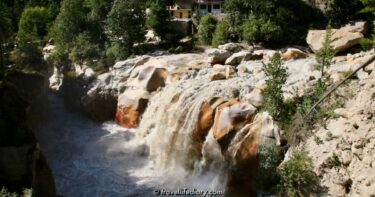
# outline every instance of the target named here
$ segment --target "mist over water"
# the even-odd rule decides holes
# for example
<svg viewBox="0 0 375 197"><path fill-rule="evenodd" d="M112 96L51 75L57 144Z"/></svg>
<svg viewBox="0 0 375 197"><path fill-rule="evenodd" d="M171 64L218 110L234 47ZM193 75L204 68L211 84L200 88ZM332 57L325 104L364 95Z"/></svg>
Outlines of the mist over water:
<svg viewBox="0 0 375 197"><path fill-rule="evenodd" d="M149 145L145 144L143 140L136 136L137 131L122 128L114 122L96 123L79 114L66 111L62 99L55 95L50 94L48 98L50 106L48 119L35 128L42 149L53 172L57 188L58 194L65 197L100 196L154 196L154 190L159 189L175 190L186 188L194 188L204 190L222 190L225 183L225 177L217 164L216 170L210 171L208 166L216 164L203 159L195 162L192 170L173 162L167 165L160 165L158 156L150 154ZM212 153L211 149L216 146L213 137L207 136L208 141L204 146L203 150ZM153 138L153 143L157 143L158 138ZM162 141L162 136L158 139Z"/></svg>

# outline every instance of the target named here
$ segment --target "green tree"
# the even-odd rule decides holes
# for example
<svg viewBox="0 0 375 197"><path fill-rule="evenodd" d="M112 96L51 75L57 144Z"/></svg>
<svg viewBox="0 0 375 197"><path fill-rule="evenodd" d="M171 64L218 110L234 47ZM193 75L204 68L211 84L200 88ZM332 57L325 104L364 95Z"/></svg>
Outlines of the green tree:
<svg viewBox="0 0 375 197"><path fill-rule="evenodd" d="M31 41L44 39L42 38L47 35L47 24L49 20L49 15L47 9L43 7L27 7L23 12L21 17L20 19L17 36L21 41Z"/></svg>
<svg viewBox="0 0 375 197"><path fill-rule="evenodd" d="M313 169L312 160L305 151L295 151L291 159L286 162L279 168L278 173L280 177L280 182L278 188L280 196L295 197L309 196L309 194L316 193L319 186L319 177L314 173Z"/></svg>
<svg viewBox="0 0 375 197"><path fill-rule="evenodd" d="M139 43L143 41L145 37L146 30L145 25L146 17L145 10L146 0L130 0L126 1L122 0L116 0L111 10L108 15L107 22L108 32L110 37L112 41L120 43L121 46L127 55L130 55L133 51L133 47L134 43Z"/></svg>
<svg viewBox="0 0 375 197"><path fill-rule="evenodd" d="M332 30L330 26L330 24L327 28L324 41L323 43L323 47L318 51L316 55L317 67L321 72L321 76L322 80L325 76L325 74L324 69L329 67L332 63L333 57L335 56L336 52L334 51L332 46L331 46L334 41L332 37Z"/></svg>
<svg viewBox="0 0 375 197"><path fill-rule="evenodd" d="M213 16L209 15L206 15L202 17L199 23L198 32L199 41L204 44L209 45L211 44L216 27L217 23L217 19Z"/></svg>
<svg viewBox="0 0 375 197"><path fill-rule="evenodd" d="M168 33L168 24L169 14L167 10L166 9L167 5L165 1L166 0L158 0L152 3L150 8L151 12L147 20L147 24L149 28L153 29L156 34L156 35L160 36L161 40L165 41L166 34Z"/></svg>
<svg viewBox="0 0 375 197"><path fill-rule="evenodd" d="M212 45L213 47L217 47L218 45L225 44L229 39L229 33L228 28L229 30L229 25L226 21L222 21L217 24L214 35L212 41Z"/></svg>
<svg viewBox="0 0 375 197"><path fill-rule="evenodd" d="M284 104L284 100L282 88L286 81L288 76L286 68L282 66L281 54L277 53L272 59L270 64L264 64L263 69L267 78L266 83L266 87L264 90L264 110L270 113L271 116L277 120L281 120L283 115L284 114L282 110L285 109Z"/></svg>
<svg viewBox="0 0 375 197"><path fill-rule="evenodd" d="M84 31L86 24L86 15L87 11L83 5L83 0L63 0L61 5L60 12L55 20L51 30L51 34L55 44L57 48L57 50L61 50L67 52L70 48L75 37L80 33Z"/></svg>
<svg viewBox="0 0 375 197"><path fill-rule="evenodd" d="M0 72L0 79L1 81L4 77L5 68L4 61L4 44L11 35L12 33L12 23L10 9L2 2L0 2L0 67L1 65Z"/></svg>

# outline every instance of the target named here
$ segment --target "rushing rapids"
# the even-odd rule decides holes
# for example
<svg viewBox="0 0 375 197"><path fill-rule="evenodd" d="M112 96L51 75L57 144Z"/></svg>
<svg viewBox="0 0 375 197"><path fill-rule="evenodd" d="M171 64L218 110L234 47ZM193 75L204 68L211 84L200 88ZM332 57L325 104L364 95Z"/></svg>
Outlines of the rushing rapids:
<svg viewBox="0 0 375 197"><path fill-rule="evenodd" d="M83 96L82 102L91 101L83 107L92 106L98 109L85 111L101 113L101 103L118 94L118 106L115 118L119 124L130 129L121 127L113 122L95 123L77 114L68 112L64 109L62 100L55 95L50 96L50 118L37 129L41 145L54 172L59 194L67 196L153 196L153 190L165 188L171 191L187 188L203 191L228 191L235 196L247 196L256 192L252 185L257 165L256 157L258 147L264 143L264 138L279 139L279 131L270 116L265 113L258 113L263 101L259 87L264 83L264 77L249 73L237 73L232 66L212 65L203 60L198 60L203 56L191 56L198 59L191 60L187 54L155 57L142 57L122 62L112 70L98 77ZM250 64L262 64L258 61Z"/></svg>

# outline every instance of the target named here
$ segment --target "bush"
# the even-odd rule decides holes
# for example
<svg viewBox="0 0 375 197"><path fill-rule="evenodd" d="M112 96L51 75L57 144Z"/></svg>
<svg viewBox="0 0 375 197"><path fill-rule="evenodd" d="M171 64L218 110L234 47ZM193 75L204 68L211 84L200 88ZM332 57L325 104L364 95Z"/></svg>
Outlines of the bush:
<svg viewBox="0 0 375 197"><path fill-rule="evenodd" d="M243 39L248 42L277 42L281 40L282 36L282 30L280 26L270 20L258 19L253 19L245 22L243 26Z"/></svg>
<svg viewBox="0 0 375 197"><path fill-rule="evenodd" d="M282 120L284 115L285 114L283 110L285 109L284 105L284 101L282 88L286 81L288 76L286 68L282 66L281 54L277 53L272 59L270 64L264 64L263 69L267 78L266 83L266 87L264 90L264 110L268 112L273 117L277 120Z"/></svg>
<svg viewBox="0 0 375 197"><path fill-rule="evenodd" d="M228 31L229 27L228 23L223 21L224 22L219 22L216 27L212 41L212 46L214 47L218 47L216 46L221 45L227 43L229 39L229 33Z"/></svg>
<svg viewBox="0 0 375 197"><path fill-rule="evenodd" d="M87 60L91 60L99 57L99 51L100 53L99 46L97 45L92 43L91 39L87 31L83 33L80 33L75 39L73 43L73 48L72 48L70 53L69 54L69 58L72 62L77 63L82 63Z"/></svg>
<svg viewBox="0 0 375 197"><path fill-rule="evenodd" d="M10 60L18 67L30 67L39 70L43 69L45 65L44 64L43 56L41 47L36 43L30 42L26 42L24 43L20 43L18 47L14 49L11 53Z"/></svg>
<svg viewBox="0 0 375 197"><path fill-rule="evenodd" d="M198 29L198 33L199 41L203 44L209 45L212 43L213 35L215 32L216 27L217 23L217 19L214 17L210 15L206 15L201 18Z"/></svg>
<svg viewBox="0 0 375 197"><path fill-rule="evenodd" d="M47 9L43 7L27 7L23 12L21 18L19 22L19 27L17 35L19 39L25 42L37 39L41 39L45 36L47 35L47 27L49 20L49 14Z"/></svg>
<svg viewBox="0 0 375 197"><path fill-rule="evenodd" d="M259 168L256 175L257 184L257 188L261 190L267 191L268 190L274 186L276 186L279 181L279 176L277 173L277 168L279 164L280 164L282 160L280 149L276 144L274 141L273 143L272 143L268 145L264 145L260 146L258 152L259 164Z"/></svg>
<svg viewBox="0 0 375 197"><path fill-rule="evenodd" d="M312 193L316 193L319 186L319 178L313 171L312 160L308 156L307 152L303 151L295 151L291 159L283 164L278 171L280 178L280 182L278 186L279 194L282 196L292 197L299 196L308 196L312 194Z"/></svg>

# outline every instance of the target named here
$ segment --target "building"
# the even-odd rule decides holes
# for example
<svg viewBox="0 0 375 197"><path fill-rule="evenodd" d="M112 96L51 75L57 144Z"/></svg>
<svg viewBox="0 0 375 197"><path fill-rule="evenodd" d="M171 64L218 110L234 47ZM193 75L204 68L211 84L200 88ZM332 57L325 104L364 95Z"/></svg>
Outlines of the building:
<svg viewBox="0 0 375 197"><path fill-rule="evenodd" d="M210 14L217 15L222 14L223 6L223 5L225 1L223 0L196 0L195 2L197 10L198 10L200 14Z"/></svg>
<svg viewBox="0 0 375 197"><path fill-rule="evenodd" d="M168 10L172 18L187 19L192 17L193 10L194 4L194 0L176 0L174 5L170 6L168 6Z"/></svg>
<svg viewBox="0 0 375 197"><path fill-rule="evenodd" d="M222 13L223 5L225 1L223 0L176 0L174 5L172 6L168 6L169 13L172 18L183 19L188 19L192 17L193 15L193 10L197 10L200 14L204 15L205 14L209 14L218 15Z"/></svg>

